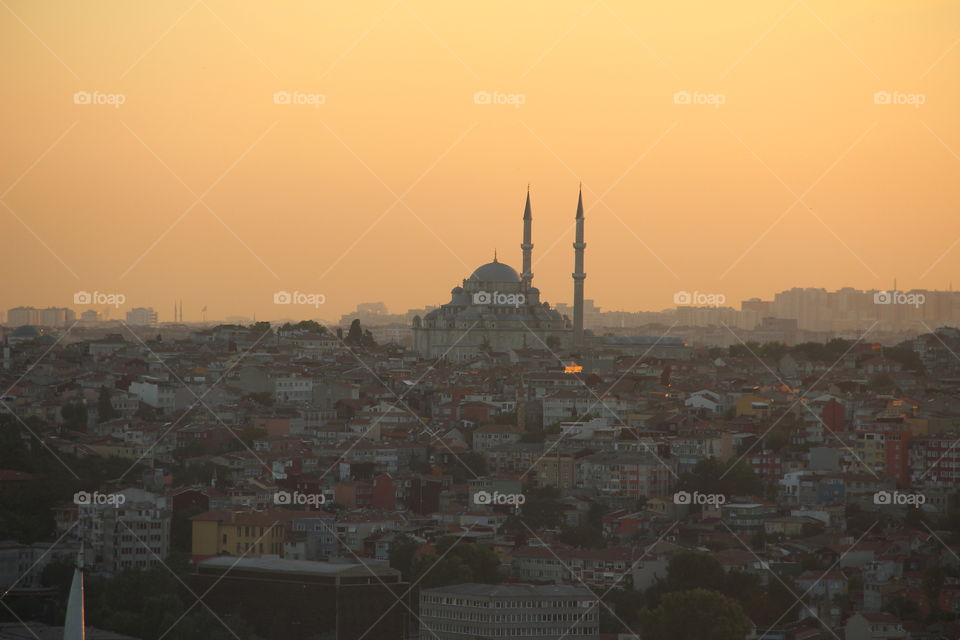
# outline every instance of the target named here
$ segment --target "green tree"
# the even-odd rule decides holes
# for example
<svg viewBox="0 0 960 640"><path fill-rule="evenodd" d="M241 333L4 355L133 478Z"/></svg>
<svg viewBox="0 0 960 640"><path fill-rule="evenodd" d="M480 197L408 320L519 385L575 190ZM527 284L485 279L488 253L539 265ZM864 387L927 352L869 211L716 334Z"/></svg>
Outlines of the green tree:
<svg viewBox="0 0 960 640"><path fill-rule="evenodd" d="M428 553L421 556L415 561L414 580L420 580L420 585L425 588L465 583L495 584L503 581L499 571L500 561L493 551L476 543L465 543L453 537L445 537L438 542L436 553Z"/></svg>
<svg viewBox="0 0 960 640"><path fill-rule="evenodd" d="M564 507L560 499L561 495L560 490L554 487L542 487L540 488L529 488L524 492L525 502L522 507L520 519L532 530L537 531L543 529L556 528L561 523Z"/></svg>
<svg viewBox="0 0 960 640"><path fill-rule="evenodd" d="M726 495L753 495L761 493L763 489L763 483L750 466L739 460L732 460L726 463L720 461L716 459L706 459L698 462L692 471L683 475L680 479L679 485L681 489L688 491L698 491L702 493L720 493Z"/></svg>
<svg viewBox="0 0 960 640"><path fill-rule="evenodd" d="M99 391L98 400L98 419L101 423L115 418L119 416L119 414L114 408L111 401L111 394L109 389L105 386L101 386Z"/></svg>
<svg viewBox="0 0 960 640"><path fill-rule="evenodd" d="M590 526L578 526L562 528L557 538L564 543L582 549L601 549L606 547L606 541L600 529Z"/></svg>
<svg viewBox="0 0 960 640"><path fill-rule="evenodd" d="M698 588L720 591L724 589L725 575L723 567L715 557L705 553L690 551L683 551L673 555L668 563L666 583L668 591L680 591Z"/></svg>
<svg viewBox="0 0 960 640"><path fill-rule="evenodd" d="M349 346L360 346L363 340L363 333L359 319L354 319L350 325L347 336L344 341Z"/></svg>
<svg viewBox="0 0 960 640"><path fill-rule="evenodd" d="M749 622L740 604L718 592L704 589L694 589L687 591L669 593L663 596L660 605L653 609L643 609L640 614L640 626L644 640L744 640L749 629Z"/></svg>
<svg viewBox="0 0 960 640"><path fill-rule="evenodd" d="M87 408L82 402L66 403L61 408L61 416L64 421L64 426L69 429L77 431L85 431L87 426Z"/></svg>
<svg viewBox="0 0 960 640"><path fill-rule="evenodd" d="M389 563L391 568L401 571L403 581L410 582L414 571L416 567L415 562L415 556L418 546L417 542L408 536L402 534L397 536L390 547L389 556Z"/></svg>
<svg viewBox="0 0 960 640"><path fill-rule="evenodd" d="M450 457L441 467L444 474L452 475L454 483L464 483L479 476L485 475L487 471L486 460L483 455L475 452L469 452Z"/></svg>
<svg viewBox="0 0 960 640"><path fill-rule="evenodd" d="M281 327L281 330L307 331L312 333L325 334L327 331L326 327L313 320L304 320L294 324L286 323ZM268 323L257 323L260 324L270 324Z"/></svg>
<svg viewBox="0 0 960 640"><path fill-rule="evenodd" d="M875 375L869 380L867 385L868 389L876 393L891 393L897 389L896 383L892 377L887 373L883 372Z"/></svg>

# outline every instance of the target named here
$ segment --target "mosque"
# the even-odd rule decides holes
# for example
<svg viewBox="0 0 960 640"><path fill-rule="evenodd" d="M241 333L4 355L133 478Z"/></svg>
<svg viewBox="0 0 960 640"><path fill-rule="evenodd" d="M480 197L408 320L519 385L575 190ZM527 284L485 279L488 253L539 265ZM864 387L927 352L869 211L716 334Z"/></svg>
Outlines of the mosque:
<svg viewBox="0 0 960 640"><path fill-rule="evenodd" d="M452 288L450 301L422 317L413 318L413 347L424 358L445 358L453 362L469 360L485 350L502 352L527 347L532 348L569 349L583 346L585 338L583 324L584 292L584 252L585 248L582 191L578 195L573 275L574 303L573 320L561 314L540 298L540 291L533 284L532 261L532 214L529 188L523 214L522 269L520 273L494 256L494 260L477 268L461 285Z"/></svg>

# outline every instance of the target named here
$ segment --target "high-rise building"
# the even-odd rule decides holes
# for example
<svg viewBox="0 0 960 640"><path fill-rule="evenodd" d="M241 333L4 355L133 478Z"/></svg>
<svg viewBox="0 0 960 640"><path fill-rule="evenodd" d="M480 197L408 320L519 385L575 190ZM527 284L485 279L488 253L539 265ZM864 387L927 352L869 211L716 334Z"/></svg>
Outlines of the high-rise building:
<svg viewBox="0 0 960 640"><path fill-rule="evenodd" d="M25 325L40 325L40 311L33 307L16 307L10 309L7 314L7 325L11 327L17 327Z"/></svg>
<svg viewBox="0 0 960 640"><path fill-rule="evenodd" d="M75 497L78 510L78 530L85 544L86 564L103 573L116 573L125 569L139 568L143 569L161 564L170 553L170 537L171 513L166 497L135 488L128 488L113 494L93 493L78 493Z"/></svg>
<svg viewBox="0 0 960 640"><path fill-rule="evenodd" d="M40 325L47 327L64 327L74 323L76 319L76 315L73 309L65 308L51 307L40 310Z"/></svg>
<svg viewBox="0 0 960 640"><path fill-rule="evenodd" d="M135 325L147 326L156 324L158 320L158 313L152 308L134 308L126 313L126 320L128 324Z"/></svg>

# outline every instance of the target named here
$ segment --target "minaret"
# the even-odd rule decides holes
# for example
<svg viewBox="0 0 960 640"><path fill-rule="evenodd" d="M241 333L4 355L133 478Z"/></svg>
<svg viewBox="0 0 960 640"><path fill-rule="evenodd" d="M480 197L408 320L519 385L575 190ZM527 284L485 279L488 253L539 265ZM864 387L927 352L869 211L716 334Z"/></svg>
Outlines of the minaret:
<svg viewBox="0 0 960 640"><path fill-rule="evenodd" d="M584 216L582 200L582 184L578 196L578 202L576 214L576 237L573 246L575 250L575 271L572 275L574 282L574 316L573 320L574 346L583 346L584 281L586 274L584 270L584 250L586 246L584 239Z"/></svg>
<svg viewBox="0 0 960 640"><path fill-rule="evenodd" d="M528 187L523 217L523 240L520 246L522 250L522 269L521 278L525 290L531 286L533 274L532 271L532 251L533 247L532 238L532 216L529 185Z"/></svg>
<svg viewBox="0 0 960 640"><path fill-rule="evenodd" d="M85 625L84 581L83 577L84 569L84 548L82 541L74 572L68 598L63 630L63 640L82 640L86 639Z"/></svg>

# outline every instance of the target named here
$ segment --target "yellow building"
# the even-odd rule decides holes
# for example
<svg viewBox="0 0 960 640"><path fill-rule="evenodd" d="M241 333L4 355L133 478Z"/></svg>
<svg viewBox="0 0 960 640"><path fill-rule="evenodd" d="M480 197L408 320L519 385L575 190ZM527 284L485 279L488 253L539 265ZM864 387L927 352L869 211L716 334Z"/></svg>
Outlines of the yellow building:
<svg viewBox="0 0 960 640"><path fill-rule="evenodd" d="M744 416L748 416L762 418L769 418L773 399L755 394L747 394L736 399L735 408L737 417Z"/></svg>
<svg viewBox="0 0 960 640"><path fill-rule="evenodd" d="M153 460L153 456L149 447L143 445L126 443L120 439L114 438L104 438L104 439L88 443L86 443L86 447L103 457L118 457L131 460L141 461L148 465L152 466Z"/></svg>
<svg viewBox="0 0 960 640"><path fill-rule="evenodd" d="M264 555L274 555L283 556L284 543L293 512L282 510L268 511L210 511L192 517L192 555L195 562L217 555L227 555L253 557Z"/></svg>
<svg viewBox="0 0 960 640"><path fill-rule="evenodd" d="M540 458L535 465L536 475L539 485L543 487L549 486L561 489L569 489L576 486L577 461L571 453L565 453L554 452Z"/></svg>

